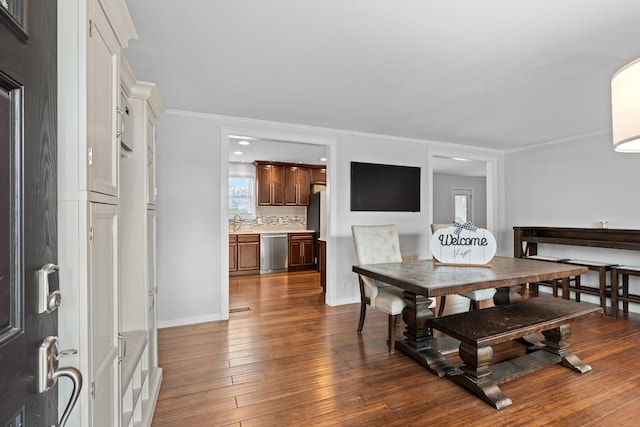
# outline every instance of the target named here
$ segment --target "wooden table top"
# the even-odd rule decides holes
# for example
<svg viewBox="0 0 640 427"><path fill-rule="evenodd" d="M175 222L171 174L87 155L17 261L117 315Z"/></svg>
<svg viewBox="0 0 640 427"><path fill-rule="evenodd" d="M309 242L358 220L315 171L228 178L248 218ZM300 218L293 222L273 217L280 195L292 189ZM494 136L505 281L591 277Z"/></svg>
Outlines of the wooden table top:
<svg viewBox="0 0 640 427"><path fill-rule="evenodd" d="M589 269L580 266L518 258L500 257L494 257L491 262L491 267L444 266L435 264L434 259L365 265L354 265L352 271L357 273L406 290L415 294L427 297L434 297L452 294L459 294L476 290L519 285L531 282L558 279L587 273Z"/></svg>

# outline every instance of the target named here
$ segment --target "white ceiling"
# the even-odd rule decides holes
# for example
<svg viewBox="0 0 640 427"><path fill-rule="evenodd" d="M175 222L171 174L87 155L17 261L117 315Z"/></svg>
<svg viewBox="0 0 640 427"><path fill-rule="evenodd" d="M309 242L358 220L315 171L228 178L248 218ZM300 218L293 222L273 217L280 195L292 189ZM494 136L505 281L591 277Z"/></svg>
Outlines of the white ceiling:
<svg viewBox="0 0 640 427"><path fill-rule="evenodd" d="M326 146L302 143L295 143L264 139L248 141L251 145L240 145L239 143L242 139L231 137L229 145L229 160L233 162L251 162L255 160L259 160L276 161L294 163L323 164L322 158L326 159L328 155ZM234 154L238 151L242 152L242 154Z"/></svg>
<svg viewBox="0 0 640 427"><path fill-rule="evenodd" d="M618 68L640 56L640 0L401 0L181 0L126 0L140 39L131 41L125 54L137 78L158 83L165 108L171 109L242 117L472 145L505 150L589 134L610 134L610 77Z"/></svg>

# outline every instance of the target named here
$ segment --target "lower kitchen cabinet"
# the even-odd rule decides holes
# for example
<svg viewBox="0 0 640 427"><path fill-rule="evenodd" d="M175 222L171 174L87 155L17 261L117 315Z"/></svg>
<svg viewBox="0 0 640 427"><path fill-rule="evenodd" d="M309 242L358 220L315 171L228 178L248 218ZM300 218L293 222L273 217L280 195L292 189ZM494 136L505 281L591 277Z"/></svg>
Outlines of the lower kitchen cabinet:
<svg viewBox="0 0 640 427"><path fill-rule="evenodd" d="M312 268L314 267L314 233L289 233L289 270Z"/></svg>
<svg viewBox="0 0 640 427"><path fill-rule="evenodd" d="M260 269L260 238L259 234L238 234L229 236L229 269L230 273L245 274L254 273L258 273Z"/></svg>
<svg viewBox="0 0 640 427"><path fill-rule="evenodd" d="M237 259L237 235L231 235L230 233L229 238L229 272L234 272L238 270Z"/></svg>
<svg viewBox="0 0 640 427"><path fill-rule="evenodd" d="M319 251L318 258L318 269L320 273L320 279L322 288L324 293L326 294L326 241L320 239L318 242Z"/></svg>

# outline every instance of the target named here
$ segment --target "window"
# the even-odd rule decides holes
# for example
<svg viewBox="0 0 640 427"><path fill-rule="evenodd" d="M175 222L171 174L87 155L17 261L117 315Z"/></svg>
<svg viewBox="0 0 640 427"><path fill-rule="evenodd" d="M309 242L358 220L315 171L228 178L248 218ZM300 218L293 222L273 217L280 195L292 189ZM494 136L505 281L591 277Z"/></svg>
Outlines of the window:
<svg viewBox="0 0 640 427"><path fill-rule="evenodd" d="M235 177L229 176L228 216L232 217L239 214L242 217L253 217L255 210L254 189L253 178L245 177Z"/></svg>
<svg viewBox="0 0 640 427"><path fill-rule="evenodd" d="M472 221L472 189L454 188L452 189L454 221L465 223Z"/></svg>

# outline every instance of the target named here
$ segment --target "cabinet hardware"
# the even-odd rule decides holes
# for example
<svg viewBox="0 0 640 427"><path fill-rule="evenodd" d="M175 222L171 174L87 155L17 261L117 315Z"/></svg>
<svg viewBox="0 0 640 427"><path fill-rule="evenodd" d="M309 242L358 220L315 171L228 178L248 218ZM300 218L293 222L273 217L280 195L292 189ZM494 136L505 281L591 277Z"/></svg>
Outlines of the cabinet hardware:
<svg viewBox="0 0 640 427"><path fill-rule="evenodd" d="M118 344L119 342L118 349L119 354L118 357L118 361L120 362L125 359L127 351L126 339L125 338L122 334L118 333Z"/></svg>
<svg viewBox="0 0 640 427"><path fill-rule="evenodd" d="M121 117L120 124L120 128L116 133L116 138L121 136L121 135L125 133L125 111L121 110L122 109L117 108L115 113Z"/></svg>

